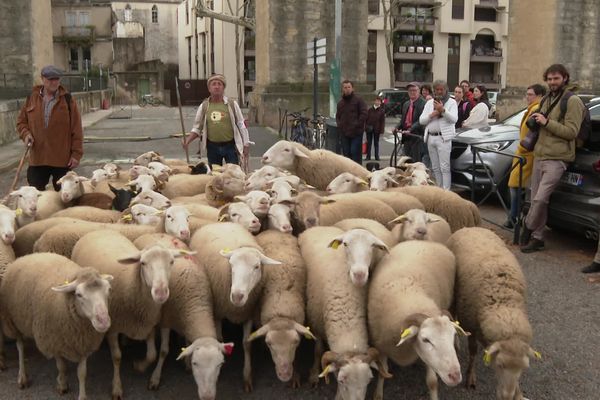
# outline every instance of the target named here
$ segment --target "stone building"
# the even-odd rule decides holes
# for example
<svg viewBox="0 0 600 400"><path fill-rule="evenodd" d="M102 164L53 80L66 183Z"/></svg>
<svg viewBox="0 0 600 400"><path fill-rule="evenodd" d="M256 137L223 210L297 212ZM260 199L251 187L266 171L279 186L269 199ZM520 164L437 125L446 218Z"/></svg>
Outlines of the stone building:
<svg viewBox="0 0 600 400"><path fill-rule="evenodd" d="M7 98L23 96L28 93L33 85L41 82L40 73L43 66L53 63L52 37L49 33L52 29L50 14L51 6L50 0L0 0L0 59L0 98Z"/></svg>

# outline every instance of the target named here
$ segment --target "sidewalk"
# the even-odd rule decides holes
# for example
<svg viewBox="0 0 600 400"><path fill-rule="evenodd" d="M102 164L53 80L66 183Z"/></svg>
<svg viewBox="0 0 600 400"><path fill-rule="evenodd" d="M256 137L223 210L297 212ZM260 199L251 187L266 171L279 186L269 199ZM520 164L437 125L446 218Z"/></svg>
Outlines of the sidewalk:
<svg viewBox="0 0 600 400"><path fill-rule="evenodd" d="M25 150L22 140L17 140L0 147L0 173L5 172L17 167L22 156ZM99 110L82 115L82 124L84 131L84 137L85 135L85 128L89 127L112 114L113 110Z"/></svg>

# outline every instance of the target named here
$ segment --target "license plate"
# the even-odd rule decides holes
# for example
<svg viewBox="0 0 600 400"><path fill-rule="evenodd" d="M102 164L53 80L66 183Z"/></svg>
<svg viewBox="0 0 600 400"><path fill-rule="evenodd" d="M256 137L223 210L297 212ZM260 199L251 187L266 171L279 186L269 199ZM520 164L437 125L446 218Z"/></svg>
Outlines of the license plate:
<svg viewBox="0 0 600 400"><path fill-rule="evenodd" d="M565 183L569 185L575 186L579 186L578 187L583 185L583 175L578 173L565 172L562 177L561 180Z"/></svg>

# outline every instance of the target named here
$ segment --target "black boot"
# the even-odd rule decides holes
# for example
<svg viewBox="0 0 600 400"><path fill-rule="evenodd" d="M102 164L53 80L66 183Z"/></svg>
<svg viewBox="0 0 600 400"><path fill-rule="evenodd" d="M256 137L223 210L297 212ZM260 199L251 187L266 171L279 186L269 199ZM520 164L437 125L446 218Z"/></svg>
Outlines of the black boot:
<svg viewBox="0 0 600 400"><path fill-rule="evenodd" d="M502 226L508 229L513 229L516 222L515 220L510 217L509 217L503 224Z"/></svg>
<svg viewBox="0 0 600 400"><path fill-rule="evenodd" d="M529 242L526 246L521 246L521 252L526 253L530 253L538 251L544 250L544 241L541 240L534 237Z"/></svg>
<svg viewBox="0 0 600 400"><path fill-rule="evenodd" d="M581 269L581 272L584 273L593 273L600 272L600 263L598 263L594 261L589 265Z"/></svg>
<svg viewBox="0 0 600 400"><path fill-rule="evenodd" d="M531 240L531 236L533 231L528 228L527 228L526 224L523 224L522 230L520 238L520 244L521 246L525 246L530 243L528 242Z"/></svg>

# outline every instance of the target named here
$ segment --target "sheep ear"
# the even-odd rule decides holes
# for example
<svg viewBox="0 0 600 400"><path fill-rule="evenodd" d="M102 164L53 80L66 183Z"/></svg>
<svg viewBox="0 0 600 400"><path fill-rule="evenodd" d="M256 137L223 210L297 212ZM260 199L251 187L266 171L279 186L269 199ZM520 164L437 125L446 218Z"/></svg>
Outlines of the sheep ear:
<svg viewBox="0 0 600 400"><path fill-rule="evenodd" d="M310 158L307 155L302 152L299 148L294 146L293 149L293 154L298 157L305 158Z"/></svg>
<svg viewBox="0 0 600 400"><path fill-rule="evenodd" d="M270 329L269 324L265 324L257 330L251 333L247 339L247 342L250 342L256 339L265 335L266 335L269 330Z"/></svg>
<svg viewBox="0 0 600 400"><path fill-rule="evenodd" d="M404 329L401 334L400 340L396 345L396 346L400 346L418 334L419 330L419 327L413 325L408 328Z"/></svg>
<svg viewBox="0 0 600 400"><path fill-rule="evenodd" d="M193 343L189 346L181 349L182 350L178 357L177 356L176 360L179 360L192 354L195 348L194 344Z"/></svg>
<svg viewBox="0 0 600 400"><path fill-rule="evenodd" d="M286 199L279 201L279 204L282 204L287 206L291 208L289 209L293 209L296 204L297 206L297 201L293 198L289 199Z"/></svg>
<svg viewBox="0 0 600 400"><path fill-rule="evenodd" d="M388 224L401 223L407 222L406 221L407 219L406 214L402 214L389 222Z"/></svg>
<svg viewBox="0 0 600 400"><path fill-rule="evenodd" d="M266 265L280 265L283 263L266 256L265 255L261 253L260 260L261 260L261 264Z"/></svg>
<svg viewBox="0 0 600 400"><path fill-rule="evenodd" d="M245 195L236 195L235 197L234 195L234 200L241 202L245 202L247 200L247 196Z"/></svg>
<svg viewBox="0 0 600 400"><path fill-rule="evenodd" d="M226 248L227 249L221 249L219 252L220 255L228 259L230 259L233 253L231 250Z"/></svg>
<svg viewBox="0 0 600 400"><path fill-rule="evenodd" d="M429 214L427 215L428 219L427 217L427 223L432 223L441 221L441 219L439 218L433 217Z"/></svg>
<svg viewBox="0 0 600 400"><path fill-rule="evenodd" d="M116 260L120 263L123 264L127 264L136 263L140 261L141 257L141 252L136 253L138 254L134 254L128 257L123 258Z"/></svg>
<svg viewBox="0 0 600 400"><path fill-rule="evenodd" d="M64 181L64 177L66 176L64 176L59 179L57 181L58 184L62 184Z"/></svg>
<svg viewBox="0 0 600 400"><path fill-rule="evenodd" d="M100 275L101 279L103 279L109 282L113 281L114 279L113 275L107 274L102 274Z"/></svg>
<svg viewBox="0 0 600 400"><path fill-rule="evenodd" d="M377 241L373 243L373 247L374 247L386 252L387 253L389 253L389 249L388 246L379 239L377 237Z"/></svg>
<svg viewBox="0 0 600 400"><path fill-rule="evenodd" d="M305 338L309 340L316 340L316 338L310 330L310 327L301 325L295 321L294 326L295 329L299 334L304 335Z"/></svg>
<svg viewBox="0 0 600 400"><path fill-rule="evenodd" d="M334 239L328 244L328 247L333 249L336 250L340 247L339 246L343 243L343 237L339 237Z"/></svg>
<svg viewBox="0 0 600 400"><path fill-rule="evenodd" d="M65 281L65 283L59 286L52 287L51 289L56 292L66 293L75 291L76 288L78 284L77 280L73 281L74 282Z"/></svg>

